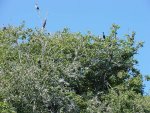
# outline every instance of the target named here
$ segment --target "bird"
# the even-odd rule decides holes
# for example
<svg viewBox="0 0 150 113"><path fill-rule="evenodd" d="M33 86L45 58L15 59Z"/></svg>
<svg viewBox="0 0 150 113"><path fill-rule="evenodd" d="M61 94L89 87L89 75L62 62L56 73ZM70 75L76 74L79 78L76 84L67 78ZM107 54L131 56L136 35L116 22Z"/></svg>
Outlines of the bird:
<svg viewBox="0 0 150 113"><path fill-rule="evenodd" d="M115 38L117 38L117 34L119 33L115 32Z"/></svg>
<svg viewBox="0 0 150 113"><path fill-rule="evenodd" d="M37 12L39 17L41 18L40 11L40 9L38 5L38 2L35 2L35 8Z"/></svg>
<svg viewBox="0 0 150 113"><path fill-rule="evenodd" d="M35 3L35 7L38 12L40 8L39 7L37 3Z"/></svg>
<svg viewBox="0 0 150 113"><path fill-rule="evenodd" d="M2 30L4 31L7 30L7 27L3 24Z"/></svg>
<svg viewBox="0 0 150 113"><path fill-rule="evenodd" d="M4 31L7 29L4 25L3 30Z"/></svg>
<svg viewBox="0 0 150 113"><path fill-rule="evenodd" d="M39 59L38 64L39 68L43 67L41 65L41 61Z"/></svg>
<svg viewBox="0 0 150 113"><path fill-rule="evenodd" d="M104 32L103 33L103 39L105 39L106 38Z"/></svg>
<svg viewBox="0 0 150 113"><path fill-rule="evenodd" d="M137 33L133 32L132 33L131 39L134 40L135 34Z"/></svg>
<svg viewBox="0 0 150 113"><path fill-rule="evenodd" d="M42 25L42 29L44 29L46 25L47 19L45 18Z"/></svg>

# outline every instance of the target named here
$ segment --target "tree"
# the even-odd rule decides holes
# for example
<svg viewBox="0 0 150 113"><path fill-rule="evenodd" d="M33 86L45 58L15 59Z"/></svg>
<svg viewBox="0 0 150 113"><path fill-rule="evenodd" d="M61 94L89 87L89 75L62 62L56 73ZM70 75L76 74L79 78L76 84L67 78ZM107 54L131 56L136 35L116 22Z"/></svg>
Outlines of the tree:
<svg viewBox="0 0 150 113"><path fill-rule="evenodd" d="M32 113L39 112L43 113L52 112L56 113L59 112L72 113L87 112L91 113L98 112L114 112L118 113L123 112L150 112L150 103L148 102L149 98L143 96L143 88L142 75L139 70L134 67L139 62L133 57L138 53L138 49L143 46L143 42L136 43L134 39L135 35L134 31L131 35L126 35L127 39L122 39L117 36L117 31L120 27L116 25L112 26L110 35L105 35L105 39L91 34L82 35L81 33L71 33L67 28L52 35L42 30L25 28L24 25L17 27L8 26L5 30L0 29L0 76L1 102L5 101L10 105L15 108L15 111L21 113Z"/></svg>

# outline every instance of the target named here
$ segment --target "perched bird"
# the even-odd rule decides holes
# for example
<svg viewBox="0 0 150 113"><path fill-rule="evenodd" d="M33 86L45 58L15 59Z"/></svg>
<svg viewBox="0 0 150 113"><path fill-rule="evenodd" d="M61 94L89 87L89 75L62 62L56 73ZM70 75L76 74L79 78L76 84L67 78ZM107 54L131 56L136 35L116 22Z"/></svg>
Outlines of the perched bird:
<svg viewBox="0 0 150 113"><path fill-rule="evenodd" d="M115 38L117 38L117 34L119 33L115 32Z"/></svg>
<svg viewBox="0 0 150 113"><path fill-rule="evenodd" d="M40 8L38 4L38 1L36 1L35 4L35 8L38 14L38 15L40 18L41 20Z"/></svg>
<svg viewBox="0 0 150 113"><path fill-rule="evenodd" d="M137 33L133 32L132 33L131 39L134 40L135 34Z"/></svg>
<svg viewBox="0 0 150 113"><path fill-rule="evenodd" d="M43 67L41 65L41 61L39 59L38 64L39 68Z"/></svg>
<svg viewBox="0 0 150 113"><path fill-rule="evenodd" d="M103 33L103 39L105 39L106 38L104 32Z"/></svg>
<svg viewBox="0 0 150 113"><path fill-rule="evenodd" d="M46 25L47 19L45 18L42 25L42 29L44 29Z"/></svg>
<svg viewBox="0 0 150 113"><path fill-rule="evenodd" d="M7 30L7 27L3 24L2 30L4 31Z"/></svg>
<svg viewBox="0 0 150 113"><path fill-rule="evenodd" d="M4 25L3 30L4 31L7 29Z"/></svg>
<svg viewBox="0 0 150 113"><path fill-rule="evenodd" d="M39 7L37 3L35 5L36 10L39 11Z"/></svg>

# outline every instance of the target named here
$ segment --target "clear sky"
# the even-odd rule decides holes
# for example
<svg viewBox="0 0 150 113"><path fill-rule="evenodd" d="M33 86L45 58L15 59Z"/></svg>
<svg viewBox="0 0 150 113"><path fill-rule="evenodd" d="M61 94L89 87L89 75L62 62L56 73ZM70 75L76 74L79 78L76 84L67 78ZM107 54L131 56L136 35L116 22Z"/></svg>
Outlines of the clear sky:
<svg viewBox="0 0 150 113"><path fill-rule="evenodd" d="M93 34L100 35L104 30L105 34L109 33L109 29L113 23L117 24L121 27L119 31L119 36L125 38L124 35L133 31L137 32L136 39L138 41L145 41L144 47L140 50L138 55L136 56L139 62L138 68L141 70L142 74L150 74L150 0L37 0L41 11L41 16L44 20L48 12L47 20L47 24L46 29L51 32L55 32L56 31L61 30L65 27L69 27L72 32L79 32L86 33L89 29ZM37 14L35 7L35 0L0 0L0 27L4 25L20 25L23 20L26 22L26 26L33 28L37 27L41 27L42 21ZM144 81L145 86L145 92L148 92L150 88L150 82Z"/></svg>

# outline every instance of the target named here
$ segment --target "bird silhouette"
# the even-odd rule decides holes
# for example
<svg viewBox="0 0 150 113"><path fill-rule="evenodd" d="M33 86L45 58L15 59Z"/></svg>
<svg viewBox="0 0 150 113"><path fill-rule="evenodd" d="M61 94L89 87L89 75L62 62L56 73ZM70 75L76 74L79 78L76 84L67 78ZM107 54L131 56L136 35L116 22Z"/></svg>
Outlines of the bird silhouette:
<svg viewBox="0 0 150 113"><path fill-rule="evenodd" d="M38 64L39 68L43 67L41 65L41 61L39 59Z"/></svg>
<svg viewBox="0 0 150 113"><path fill-rule="evenodd" d="M40 9L38 3L38 1L35 1L35 8L38 14L38 15L40 18L41 19Z"/></svg>
<svg viewBox="0 0 150 113"><path fill-rule="evenodd" d="M103 33L103 39L105 39L106 38L104 32Z"/></svg>
<svg viewBox="0 0 150 113"><path fill-rule="evenodd" d="M117 34L119 33L115 32L115 36L113 37L117 38Z"/></svg>
<svg viewBox="0 0 150 113"><path fill-rule="evenodd" d="M35 7L38 12L40 8L39 7L37 3L35 3Z"/></svg>
<svg viewBox="0 0 150 113"><path fill-rule="evenodd" d="M47 19L45 18L42 25L42 29L44 29L46 26Z"/></svg>
<svg viewBox="0 0 150 113"><path fill-rule="evenodd" d="M131 39L134 40L135 34L137 33L133 32L132 33Z"/></svg>
<svg viewBox="0 0 150 113"><path fill-rule="evenodd" d="M3 23L2 31L3 30L4 32L7 28Z"/></svg>
<svg viewBox="0 0 150 113"><path fill-rule="evenodd" d="M3 31L4 31L8 28L5 27L3 27Z"/></svg>

